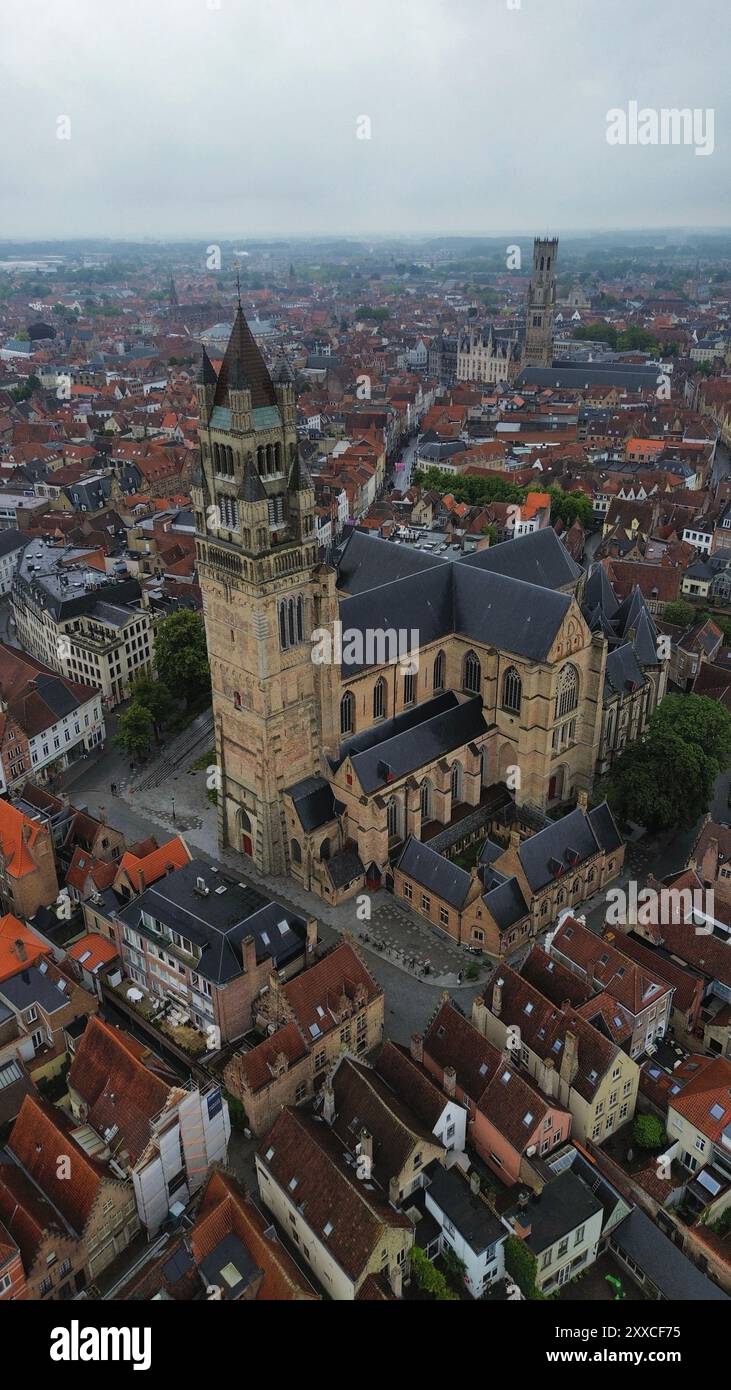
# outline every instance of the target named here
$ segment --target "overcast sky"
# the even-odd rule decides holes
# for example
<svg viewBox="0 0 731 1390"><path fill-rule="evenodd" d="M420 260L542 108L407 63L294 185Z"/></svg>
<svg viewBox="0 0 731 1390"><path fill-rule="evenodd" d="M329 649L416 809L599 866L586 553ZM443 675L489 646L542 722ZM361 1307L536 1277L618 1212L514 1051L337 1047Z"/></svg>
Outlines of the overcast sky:
<svg viewBox="0 0 731 1390"><path fill-rule="evenodd" d="M267 235L492 232L728 225L729 0L257 0L1 0L0 81L4 118L0 154L0 237L98 235L220 238ZM641 106L715 109L715 152L704 157L687 146L611 146L606 142L607 111L634 101ZM359 117L371 121L371 139L357 139ZM71 139L58 139L59 117L69 118Z"/></svg>

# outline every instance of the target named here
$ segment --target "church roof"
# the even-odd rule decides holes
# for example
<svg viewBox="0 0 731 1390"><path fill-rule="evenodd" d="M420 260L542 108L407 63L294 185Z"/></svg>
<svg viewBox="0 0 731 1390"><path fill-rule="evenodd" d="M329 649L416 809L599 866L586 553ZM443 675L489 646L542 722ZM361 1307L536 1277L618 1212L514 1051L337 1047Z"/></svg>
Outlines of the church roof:
<svg viewBox="0 0 731 1390"><path fill-rule="evenodd" d="M198 381L200 385L216 385L218 379L214 368L204 346L199 372Z"/></svg>
<svg viewBox="0 0 731 1390"><path fill-rule="evenodd" d="M267 495L260 477L255 468L251 457L247 456L243 479L238 492L239 497L243 500L249 502L267 501Z"/></svg>
<svg viewBox="0 0 731 1390"><path fill-rule="evenodd" d="M288 482L288 492L306 491L313 488L313 482L306 465L301 455L298 446L295 451L295 456L289 473Z"/></svg>
<svg viewBox="0 0 731 1390"><path fill-rule="evenodd" d="M216 406L228 404L228 393L230 389L250 388L252 408L264 408L278 405L274 387L263 357L246 320L242 309L239 305L218 378L214 402Z"/></svg>

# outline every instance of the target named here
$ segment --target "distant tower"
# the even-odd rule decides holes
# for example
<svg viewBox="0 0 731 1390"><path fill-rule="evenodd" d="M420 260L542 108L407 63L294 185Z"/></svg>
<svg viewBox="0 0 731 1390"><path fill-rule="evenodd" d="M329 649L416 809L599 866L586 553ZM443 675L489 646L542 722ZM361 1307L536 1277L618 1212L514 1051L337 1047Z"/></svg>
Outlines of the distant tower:
<svg viewBox="0 0 731 1390"><path fill-rule="evenodd" d="M234 327L218 374L204 351L198 385L201 470L192 491L196 517L196 546L212 680L220 841L250 857L262 872L280 874L287 871L288 851L281 793L287 786L321 771L323 758L316 681L319 669L311 659L310 633L319 626L312 575L318 559L313 484L298 450L293 372L283 357L270 374L244 316L239 298Z"/></svg>
<svg viewBox="0 0 731 1390"><path fill-rule="evenodd" d="M550 239L535 238L534 242L533 267L528 294L524 359L524 365L547 367L552 366L553 348L553 333L556 297L556 283L555 270L557 258L558 238Z"/></svg>
<svg viewBox="0 0 731 1390"><path fill-rule="evenodd" d="M175 308L179 307L179 302L176 288L173 276L171 273L169 288L169 308Z"/></svg>

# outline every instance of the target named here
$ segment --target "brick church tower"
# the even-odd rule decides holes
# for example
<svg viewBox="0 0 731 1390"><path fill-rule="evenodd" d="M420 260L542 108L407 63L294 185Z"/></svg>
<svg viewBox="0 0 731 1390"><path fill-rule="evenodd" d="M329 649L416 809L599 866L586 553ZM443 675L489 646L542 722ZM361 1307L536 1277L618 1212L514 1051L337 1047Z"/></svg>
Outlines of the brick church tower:
<svg viewBox="0 0 731 1390"><path fill-rule="evenodd" d="M547 367L552 366L553 346L553 333L556 298L556 278L555 273L558 245L558 238L552 239L535 238L534 243L532 273L528 292L525 345L523 361L524 365Z"/></svg>
<svg viewBox="0 0 731 1390"><path fill-rule="evenodd" d="M197 534L196 546L212 681L218 783L219 841L248 855L262 873L283 874L288 867L282 804L282 789L321 769L316 669L311 660L311 633L321 619L314 570L317 560L313 484L298 453L292 371L283 358L270 374L247 323L239 301L232 333L218 375L204 350L198 385L200 468L193 490Z"/></svg>

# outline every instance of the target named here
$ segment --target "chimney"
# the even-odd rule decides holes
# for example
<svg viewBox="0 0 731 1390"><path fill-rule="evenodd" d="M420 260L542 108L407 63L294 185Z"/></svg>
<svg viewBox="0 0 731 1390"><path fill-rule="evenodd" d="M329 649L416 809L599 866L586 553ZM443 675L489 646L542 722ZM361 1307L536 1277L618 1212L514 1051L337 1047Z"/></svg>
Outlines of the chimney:
<svg viewBox="0 0 731 1390"><path fill-rule="evenodd" d="M578 1041L575 1033L569 1030L565 1035L563 1053L560 1068L560 1076L561 1082L568 1086L572 1085L578 1071Z"/></svg>
<svg viewBox="0 0 731 1390"><path fill-rule="evenodd" d="M492 1012L496 1018L500 1019L502 1011L502 992L504 982L502 978L498 978L494 983L493 987L492 1002Z"/></svg>
<svg viewBox="0 0 731 1390"><path fill-rule="evenodd" d="M472 1013L472 1023L478 1030L482 1036L486 1036L486 1017L488 1010L483 996L478 996L473 1000Z"/></svg>
<svg viewBox="0 0 731 1390"><path fill-rule="evenodd" d="M470 1190L473 1196L479 1196L481 1191L481 1181L480 1176L476 1169L472 1169L470 1176Z"/></svg>
<svg viewBox="0 0 731 1390"><path fill-rule="evenodd" d="M584 789L579 789L577 795L577 808L586 813L588 809L588 792Z"/></svg>
<svg viewBox="0 0 731 1390"><path fill-rule="evenodd" d="M389 1280L392 1292L395 1298L400 1299L402 1295L402 1285L403 1279L401 1266L397 1263L391 1266L389 1273Z"/></svg>
<svg viewBox="0 0 731 1390"><path fill-rule="evenodd" d="M418 1033L413 1033L410 1038L410 1055L415 1062L423 1064L424 1052L424 1042L423 1035Z"/></svg>
<svg viewBox="0 0 731 1390"><path fill-rule="evenodd" d="M253 972L256 968L256 944L253 936L249 935L244 939L242 952L243 962L243 968L246 973Z"/></svg>
<svg viewBox="0 0 731 1390"><path fill-rule="evenodd" d="M328 1077L323 1088L323 1118L328 1125L332 1125L335 1117L335 1096L331 1077Z"/></svg>
<svg viewBox="0 0 731 1390"><path fill-rule="evenodd" d="M521 836L519 830L512 828L509 833L509 849L518 849L521 843Z"/></svg>
<svg viewBox="0 0 731 1390"><path fill-rule="evenodd" d="M359 1141L360 1147L359 1151L362 1158L366 1159L368 1165L372 1165L373 1159L373 1141L372 1136L367 1129L363 1128L360 1130Z"/></svg>
<svg viewBox="0 0 731 1390"><path fill-rule="evenodd" d="M529 1193L524 1189L520 1191L518 1198L518 1206L521 1212L525 1212L527 1209L529 1201Z"/></svg>
<svg viewBox="0 0 731 1390"><path fill-rule="evenodd" d="M306 953L307 957L314 956L317 950L318 942L318 929L316 917L307 919L306 934Z"/></svg>
<svg viewBox="0 0 731 1390"><path fill-rule="evenodd" d="M14 943L14 950L17 957L21 962L27 961L27 954L24 942L19 938L17 938Z"/></svg>
<svg viewBox="0 0 731 1390"><path fill-rule="evenodd" d="M395 1176L389 1179L389 1203L393 1206L397 1207L400 1200L400 1190L398 1180Z"/></svg>
<svg viewBox="0 0 731 1390"><path fill-rule="evenodd" d="M448 1096L454 1097L456 1092L456 1072L453 1066L449 1066L444 1069L443 1078L443 1087Z"/></svg>

